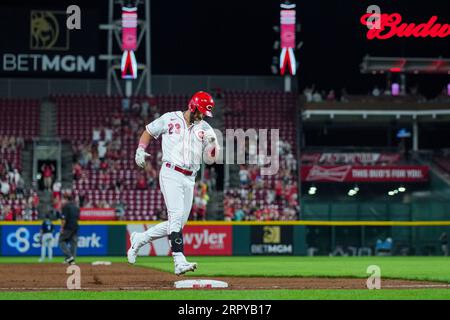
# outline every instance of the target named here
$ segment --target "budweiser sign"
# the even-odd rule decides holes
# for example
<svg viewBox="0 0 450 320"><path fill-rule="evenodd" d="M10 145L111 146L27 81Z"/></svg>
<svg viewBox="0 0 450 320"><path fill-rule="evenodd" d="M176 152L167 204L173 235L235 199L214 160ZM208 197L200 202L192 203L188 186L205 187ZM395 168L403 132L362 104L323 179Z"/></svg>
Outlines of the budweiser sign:
<svg viewBox="0 0 450 320"><path fill-rule="evenodd" d="M346 166L327 167L317 166L313 166L309 171L306 177L305 181L326 181L339 182L343 182L348 175L351 168L352 167L348 165Z"/></svg>
<svg viewBox="0 0 450 320"><path fill-rule="evenodd" d="M323 165L326 164L332 165L341 164L361 164L366 165L382 163L394 164L396 162L400 161L401 157L400 153L355 153L357 152L349 153L336 152L332 153L302 153L301 158L302 162L310 162Z"/></svg>
<svg viewBox="0 0 450 320"><path fill-rule="evenodd" d="M302 181L309 182L315 181L320 182L423 182L428 180L429 176L429 170L427 166L353 166L349 165L343 166L319 166L302 166L301 171L301 177Z"/></svg>
<svg viewBox="0 0 450 320"><path fill-rule="evenodd" d="M426 22L417 24L415 23L410 23L402 22L402 16L397 13L387 14L367 13L361 17L360 22L364 25L368 27L367 36L366 34L368 40L378 39L385 40L394 37L429 37L436 38L434 37L444 38L450 35L450 24L442 23L437 23L438 19L438 16L433 16Z"/></svg>

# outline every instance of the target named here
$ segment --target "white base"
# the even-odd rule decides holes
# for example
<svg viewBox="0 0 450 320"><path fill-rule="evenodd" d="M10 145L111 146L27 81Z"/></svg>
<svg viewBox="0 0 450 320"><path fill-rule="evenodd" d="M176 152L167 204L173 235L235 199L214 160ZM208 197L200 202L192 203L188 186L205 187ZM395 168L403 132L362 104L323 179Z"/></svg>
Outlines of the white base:
<svg viewBox="0 0 450 320"><path fill-rule="evenodd" d="M93 266L104 265L108 265L108 266L112 264L110 261L95 261L91 263Z"/></svg>
<svg viewBox="0 0 450 320"><path fill-rule="evenodd" d="M174 284L175 288L179 288L178 289L182 288L199 289L220 288L226 288L229 286L226 282L214 280L183 280L181 281L176 281Z"/></svg>

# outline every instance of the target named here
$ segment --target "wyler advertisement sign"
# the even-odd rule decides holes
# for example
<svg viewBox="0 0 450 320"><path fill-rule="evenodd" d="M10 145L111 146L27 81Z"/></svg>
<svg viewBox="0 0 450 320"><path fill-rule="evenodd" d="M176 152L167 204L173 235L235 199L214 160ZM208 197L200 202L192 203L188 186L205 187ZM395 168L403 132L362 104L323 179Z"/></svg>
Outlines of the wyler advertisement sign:
<svg viewBox="0 0 450 320"><path fill-rule="evenodd" d="M232 245L233 241L232 232L232 226L220 226L212 225L192 226L188 225L183 228L184 253L187 255L232 255ZM171 255L171 250L169 241L167 237L163 237L143 246L138 253L139 256L164 256ZM134 232L144 232L154 226L152 225L129 224L127 227L127 250L130 246L129 236Z"/></svg>
<svg viewBox="0 0 450 320"><path fill-rule="evenodd" d="M40 231L40 226L32 225L16 225L12 226L1 226L1 256L37 256L41 254ZM107 254L108 246L108 237L107 226L80 226L78 237L78 242L77 255L84 256L101 256ZM62 252L59 247L60 226L56 226L53 235L53 240L52 244L53 250L53 254L57 256L61 256Z"/></svg>
<svg viewBox="0 0 450 320"><path fill-rule="evenodd" d="M250 251L252 255L293 255L294 250L293 245L293 226L271 226L252 226L251 231L251 238Z"/></svg>
<svg viewBox="0 0 450 320"><path fill-rule="evenodd" d="M0 3L0 21L8 21L0 30L2 45L0 49L0 76L7 77L84 77L98 77L102 76L99 59L101 36L106 36L101 33L98 27L99 23L98 8L94 7L86 7L72 6L62 1L50 6L39 6L38 2L34 3L3 6Z"/></svg>

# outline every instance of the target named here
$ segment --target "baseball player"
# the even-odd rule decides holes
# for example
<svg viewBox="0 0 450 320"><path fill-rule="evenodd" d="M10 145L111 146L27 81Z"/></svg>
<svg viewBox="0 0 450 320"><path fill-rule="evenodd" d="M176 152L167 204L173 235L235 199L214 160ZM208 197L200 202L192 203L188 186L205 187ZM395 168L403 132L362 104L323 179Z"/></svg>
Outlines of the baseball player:
<svg viewBox="0 0 450 320"><path fill-rule="evenodd" d="M156 139L162 135L162 165L159 176L160 187L168 212L168 221L160 223L142 233L133 232L130 237L131 246L127 253L128 262L134 264L140 248L151 241L167 236L169 237L175 268L175 275L181 275L189 271L194 271L197 267L197 263L188 262L184 254L182 230L188 219L192 207L195 179L196 174L204 157L213 162L217 159L220 149L215 132L209 124L203 120L204 116L212 117L212 110L215 104L210 94L201 91L194 94L189 102L187 110L183 111L168 112L147 125L140 139L135 158L136 164L143 169L145 165L145 158L151 155L145 152L152 137Z"/></svg>
<svg viewBox="0 0 450 320"><path fill-rule="evenodd" d="M49 260L52 260L53 256L53 234L54 226L48 215L47 214L41 226L40 234L41 250L41 256L39 260L39 262L43 262L45 258L46 254L46 248L48 251L48 256Z"/></svg>

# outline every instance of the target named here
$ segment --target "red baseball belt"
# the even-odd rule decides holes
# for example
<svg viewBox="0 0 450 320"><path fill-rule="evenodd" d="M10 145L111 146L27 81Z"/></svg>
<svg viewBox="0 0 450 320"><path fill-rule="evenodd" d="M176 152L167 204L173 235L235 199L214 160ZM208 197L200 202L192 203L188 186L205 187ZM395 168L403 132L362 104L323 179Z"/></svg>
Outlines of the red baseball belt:
<svg viewBox="0 0 450 320"><path fill-rule="evenodd" d="M169 163L166 163L166 167L173 169L176 171L177 171L184 174L184 175L191 176L192 176L193 172L194 171L190 171L177 166Z"/></svg>

